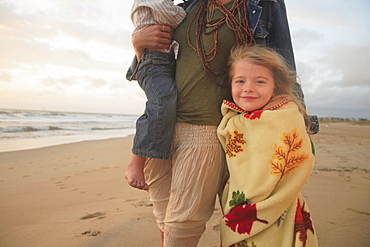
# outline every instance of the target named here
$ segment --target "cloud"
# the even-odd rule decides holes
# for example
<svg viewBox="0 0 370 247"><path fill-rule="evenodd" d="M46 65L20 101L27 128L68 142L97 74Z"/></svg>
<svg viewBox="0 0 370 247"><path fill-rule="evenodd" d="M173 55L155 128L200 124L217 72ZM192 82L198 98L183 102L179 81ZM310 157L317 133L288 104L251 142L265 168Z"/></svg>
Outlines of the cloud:
<svg viewBox="0 0 370 247"><path fill-rule="evenodd" d="M297 64L301 72L301 77L307 105L311 112L323 116L350 117L361 117L370 118L370 72L367 66L370 62L370 46L356 46L349 44L338 44L325 47L319 58L311 60L311 62L301 62Z"/></svg>
<svg viewBox="0 0 370 247"><path fill-rule="evenodd" d="M0 106L28 107L64 110L92 111L131 113L141 113L145 104L145 95L136 82L127 82L124 76L134 54L131 42L131 34L133 27L130 18L130 11L134 0L82 0L78 1L68 0L40 0L36 1L18 0L2 0L0 4ZM369 87L370 71L366 68L370 61L370 25L370 18L367 12L370 8L370 2L366 0L342 1L330 0L324 1L314 0L310 1L297 0L286 1L298 72L306 98L306 103L310 112L323 116L344 116L354 114L370 117Z"/></svg>
<svg viewBox="0 0 370 247"><path fill-rule="evenodd" d="M334 81L334 84L330 84L327 86L344 86L345 88L352 87L360 87L364 89L370 89L370 72L369 68L370 60L370 45L364 45L356 46L352 44L340 44L329 48L328 46L326 59L321 63L325 63L332 71L336 71L336 73L340 73L340 80Z"/></svg>
<svg viewBox="0 0 370 247"><path fill-rule="evenodd" d="M87 10L78 13L78 9L86 9L86 6L77 3L78 8L73 11L67 8L57 8L51 12L42 11L28 12L22 12L13 4L0 3L0 14L3 28L0 29L1 41L0 51L2 55L0 59L1 68L11 69L20 67L22 63L58 64L85 69L97 68L111 70L121 66L126 57L122 55L125 49L131 48L130 38L131 32L124 28L123 23L116 23L114 30L105 23L97 25L98 21L90 21L99 18L103 13L97 10L91 13ZM113 54L121 54L119 62L116 56L114 59L101 61L100 57L93 54L106 52L111 49ZM114 66L118 62L122 64ZM67 17L72 15L72 19Z"/></svg>
<svg viewBox="0 0 370 247"><path fill-rule="evenodd" d="M41 0L34 2L19 0L5 0L0 2L0 87L1 93L0 104L4 107L46 109L99 112L113 112L130 113L141 112L145 102L145 96L139 86L135 83L128 83L125 79L125 73L134 55L131 39L132 26L129 13L132 5L132 1L100 0L93 1L83 0L79 1L61 0Z"/></svg>
<svg viewBox="0 0 370 247"><path fill-rule="evenodd" d="M317 53L321 55L307 60L298 58L297 66L299 69L299 74L303 79L303 83L308 83L310 87L321 84L321 87L345 87L343 88L354 87L370 88L370 71L368 68L368 64L370 64L370 45L364 46L355 46L351 44L335 44L337 45L325 46Z"/></svg>
<svg viewBox="0 0 370 247"><path fill-rule="evenodd" d="M0 81L11 82L13 79L13 75L11 73L7 72L0 72Z"/></svg>
<svg viewBox="0 0 370 247"><path fill-rule="evenodd" d="M367 12L370 8L370 2L367 0L354 0L350 1L326 0L327 1L313 0L309 1L303 0L296 0L294 1L285 1L288 11L288 17L291 23L298 23L303 26L318 27L317 30L331 28L344 30L347 29L356 29L363 25L367 25L364 23L369 23L370 17Z"/></svg>
<svg viewBox="0 0 370 247"><path fill-rule="evenodd" d="M316 44L319 42L320 38L320 33L314 30L305 28L300 28L300 29L293 31L291 35L294 44L294 48L300 50L304 49L311 44Z"/></svg>
<svg viewBox="0 0 370 247"><path fill-rule="evenodd" d="M57 33L57 30L51 28L50 23L46 17L42 15L40 16L26 12L20 11L14 4L5 2L0 2L0 21L2 28L0 29L2 36L3 40L4 38L3 34L12 39L24 39L31 40L35 37L42 37L49 38L53 36Z"/></svg>
<svg viewBox="0 0 370 247"><path fill-rule="evenodd" d="M310 98L309 111L312 114L316 114L322 117L328 116L337 117L359 117L370 118L368 111L370 105L370 100L368 96L370 92L370 89L363 89L359 87L348 88L347 91L339 87L333 87L329 90L317 90L314 94L309 93L305 96Z"/></svg>
<svg viewBox="0 0 370 247"><path fill-rule="evenodd" d="M292 36L295 52L298 74L301 80L305 95L306 103L310 112L323 116L335 116L344 117L349 116L370 118L370 101L368 96L370 92L370 72L367 67L370 62L370 30L369 26L370 18L367 12L370 7L370 2L362 0L346 1L308 1L298 0L285 3L287 4ZM360 6L354 9L353 6Z"/></svg>
<svg viewBox="0 0 370 247"><path fill-rule="evenodd" d="M99 77L85 76L68 76L66 77L62 77L58 78L54 77L47 77L42 79L41 84L46 88L50 90L54 89L66 91L73 89L75 90L77 89L85 91L87 94L87 91L96 91L101 89L105 87L108 88L112 88L110 84L114 84L104 79ZM122 89L123 83L115 82L117 83L114 83L116 90L117 88Z"/></svg>

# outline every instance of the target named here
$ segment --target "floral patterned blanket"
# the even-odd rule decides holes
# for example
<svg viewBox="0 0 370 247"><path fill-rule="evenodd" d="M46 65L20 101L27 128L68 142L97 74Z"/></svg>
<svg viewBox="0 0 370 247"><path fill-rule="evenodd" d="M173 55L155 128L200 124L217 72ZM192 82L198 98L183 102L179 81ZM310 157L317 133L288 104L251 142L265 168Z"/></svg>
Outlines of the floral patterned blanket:
<svg viewBox="0 0 370 247"><path fill-rule="evenodd" d="M286 246L318 246L314 228L309 210L300 192L310 176L314 165L314 157L311 146L311 142L307 133L303 117L299 112L297 106L292 102L284 101L268 110L259 110L248 114L234 104L228 101L224 101L222 107L223 118L218 128L218 137L225 150L230 177L226 185L221 199L224 215L221 221L221 237L223 246L279 247Z"/></svg>

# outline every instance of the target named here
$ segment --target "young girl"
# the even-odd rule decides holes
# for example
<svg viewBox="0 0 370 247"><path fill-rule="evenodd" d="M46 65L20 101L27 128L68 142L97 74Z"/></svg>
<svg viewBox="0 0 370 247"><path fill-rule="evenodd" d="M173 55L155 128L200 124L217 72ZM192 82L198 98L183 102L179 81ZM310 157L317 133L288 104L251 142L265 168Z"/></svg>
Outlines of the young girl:
<svg viewBox="0 0 370 247"><path fill-rule="evenodd" d="M223 118L218 128L218 137L225 151L230 176L222 196L222 203L224 215L221 221L221 237L223 246L256 246L260 247L305 246L317 246L317 241L310 213L300 191L310 176L314 165L314 155L312 151L310 139L307 133L303 115L306 115L305 110L293 94L294 78L279 54L265 47L241 45L234 48L229 59L229 73L232 97L234 102L224 101L222 107Z"/></svg>

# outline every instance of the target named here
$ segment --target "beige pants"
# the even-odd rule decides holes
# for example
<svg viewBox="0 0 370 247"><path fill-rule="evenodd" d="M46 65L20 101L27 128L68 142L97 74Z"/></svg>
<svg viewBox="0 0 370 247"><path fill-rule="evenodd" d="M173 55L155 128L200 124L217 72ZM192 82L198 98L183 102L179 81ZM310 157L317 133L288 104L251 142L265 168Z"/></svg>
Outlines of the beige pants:
<svg viewBox="0 0 370 247"><path fill-rule="evenodd" d="M205 225L213 213L216 196L220 189L225 171L226 164L224 152L216 136L216 126L194 125L183 123L177 123L175 129L170 159L166 160L151 159L147 161L145 169L146 180L149 185L149 194L154 207L153 213L157 219L158 226L164 233L166 247L196 247L199 240L205 229Z"/></svg>

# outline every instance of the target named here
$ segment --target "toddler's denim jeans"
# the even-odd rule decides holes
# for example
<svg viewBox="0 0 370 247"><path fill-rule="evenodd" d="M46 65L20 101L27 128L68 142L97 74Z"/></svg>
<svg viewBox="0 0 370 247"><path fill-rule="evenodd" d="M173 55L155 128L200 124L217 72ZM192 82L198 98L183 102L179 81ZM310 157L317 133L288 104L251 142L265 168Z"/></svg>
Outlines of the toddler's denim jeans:
<svg viewBox="0 0 370 247"><path fill-rule="evenodd" d="M173 54L166 53L158 51L145 51L138 65L137 78L139 84L146 94L147 100L144 114L140 116L136 123L136 134L134 138L134 143L132 153L143 157L159 159L168 159L170 151L176 118L176 113L177 93L175 79L175 58Z"/></svg>

